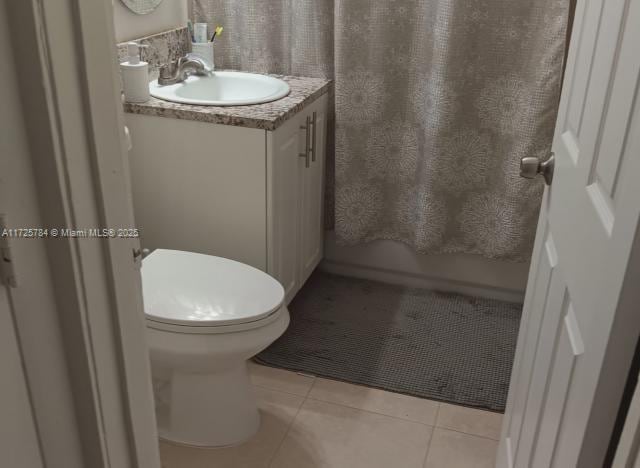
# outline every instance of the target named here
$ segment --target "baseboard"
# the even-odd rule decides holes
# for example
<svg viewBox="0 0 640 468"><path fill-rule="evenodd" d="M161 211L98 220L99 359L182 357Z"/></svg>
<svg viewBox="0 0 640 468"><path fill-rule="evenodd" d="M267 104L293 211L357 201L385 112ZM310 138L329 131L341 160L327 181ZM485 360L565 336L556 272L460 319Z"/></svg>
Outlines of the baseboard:
<svg viewBox="0 0 640 468"><path fill-rule="evenodd" d="M419 275L403 272L340 262L325 259L319 264L319 269L329 273L372 280L387 283L433 290L437 291L454 292L462 294L506 301L523 303L525 293L521 291L476 284L468 282L446 279L425 275Z"/></svg>
<svg viewBox="0 0 640 468"><path fill-rule="evenodd" d="M511 444L511 438L507 436L505 446L507 462L508 467L506 468L513 468L513 454Z"/></svg>

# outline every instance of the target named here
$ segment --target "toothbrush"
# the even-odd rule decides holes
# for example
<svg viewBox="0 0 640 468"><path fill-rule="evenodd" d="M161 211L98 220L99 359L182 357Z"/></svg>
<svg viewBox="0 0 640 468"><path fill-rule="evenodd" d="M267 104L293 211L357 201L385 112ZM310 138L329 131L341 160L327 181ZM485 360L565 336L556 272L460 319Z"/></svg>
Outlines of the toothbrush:
<svg viewBox="0 0 640 468"><path fill-rule="evenodd" d="M188 32L192 42L195 42L195 36L194 36L192 23L189 19L187 23Z"/></svg>
<svg viewBox="0 0 640 468"><path fill-rule="evenodd" d="M210 42L213 42L216 37L222 33L224 28L221 26L217 26L210 40Z"/></svg>

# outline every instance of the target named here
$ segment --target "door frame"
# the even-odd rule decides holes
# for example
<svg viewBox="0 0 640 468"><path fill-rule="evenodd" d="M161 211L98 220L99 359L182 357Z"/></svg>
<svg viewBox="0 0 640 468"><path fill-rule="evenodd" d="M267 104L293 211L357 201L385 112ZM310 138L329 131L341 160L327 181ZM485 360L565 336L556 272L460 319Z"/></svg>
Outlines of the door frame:
<svg viewBox="0 0 640 468"><path fill-rule="evenodd" d="M632 369L632 364L640 332L640 287L640 222L636 230L621 291L619 295L617 309L608 342L607 349L589 418L589 424L585 435L580 459L584 462L591 460L604 460L608 450L615 451L617 447L610 447L617 417L622 403L627 380ZM636 135L640 136L639 130Z"/></svg>
<svg viewBox="0 0 640 468"><path fill-rule="evenodd" d="M131 202L128 198L124 120L120 106L111 2L96 0L60 0L54 4L43 0L24 0L7 4L14 26L14 52L18 65L12 72L20 73L24 108L31 141L31 152L39 188L38 198L46 225L83 227L106 226L126 227L131 220ZM130 269L137 241L116 239L60 239L46 246L56 290L56 304L64 312L60 318L74 395L76 412L87 466L95 467L159 467L159 460L143 314L139 302L131 301L132 287ZM637 305L640 301L640 235L637 231L608 346L596 400L601 403L593 406L583 446L587 451L606 449L633 353L638 330ZM46 384L31 380L28 385Z"/></svg>
<svg viewBox="0 0 640 468"><path fill-rule="evenodd" d="M12 28L12 50L16 65L7 71L18 75L39 204L45 227L93 228L100 227L129 228L133 224L124 129L116 55L112 2L100 0L25 0L5 3ZM139 246L138 239L116 238L60 238L47 240L45 247L58 310L63 311L58 318L65 345L65 355L74 400L75 414L85 465L94 468L121 467L156 468L160 466L157 436L138 267L133 253ZM48 384L29 368L37 368L37 362L24 361L30 387ZM16 314L34 312L17 310Z"/></svg>

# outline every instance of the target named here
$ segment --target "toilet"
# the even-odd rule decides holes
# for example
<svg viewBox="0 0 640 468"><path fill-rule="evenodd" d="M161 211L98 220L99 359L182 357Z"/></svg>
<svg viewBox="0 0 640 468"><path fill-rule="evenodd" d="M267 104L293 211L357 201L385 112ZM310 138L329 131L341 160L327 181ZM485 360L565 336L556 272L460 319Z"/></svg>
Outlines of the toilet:
<svg viewBox="0 0 640 468"><path fill-rule="evenodd" d="M251 438L258 430L260 418L247 369L247 361L268 346L284 332L289 323L289 313L284 302L284 290L278 281L256 268L228 259L190 252L158 249L143 259L142 274L143 294L159 436L164 439L181 444L209 447L221 447L239 444Z"/></svg>

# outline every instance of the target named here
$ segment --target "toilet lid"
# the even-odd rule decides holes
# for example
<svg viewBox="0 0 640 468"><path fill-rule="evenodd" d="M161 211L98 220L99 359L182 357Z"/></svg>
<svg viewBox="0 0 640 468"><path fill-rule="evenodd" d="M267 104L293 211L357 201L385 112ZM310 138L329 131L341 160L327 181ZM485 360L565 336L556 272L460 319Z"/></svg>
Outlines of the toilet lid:
<svg viewBox="0 0 640 468"><path fill-rule="evenodd" d="M143 260L142 273L142 282L145 313L148 319L159 322L177 325L200 326L210 327L251 322L262 319L280 308L284 299L284 291L280 283L267 274L246 264L219 257L183 251L158 249Z"/></svg>

